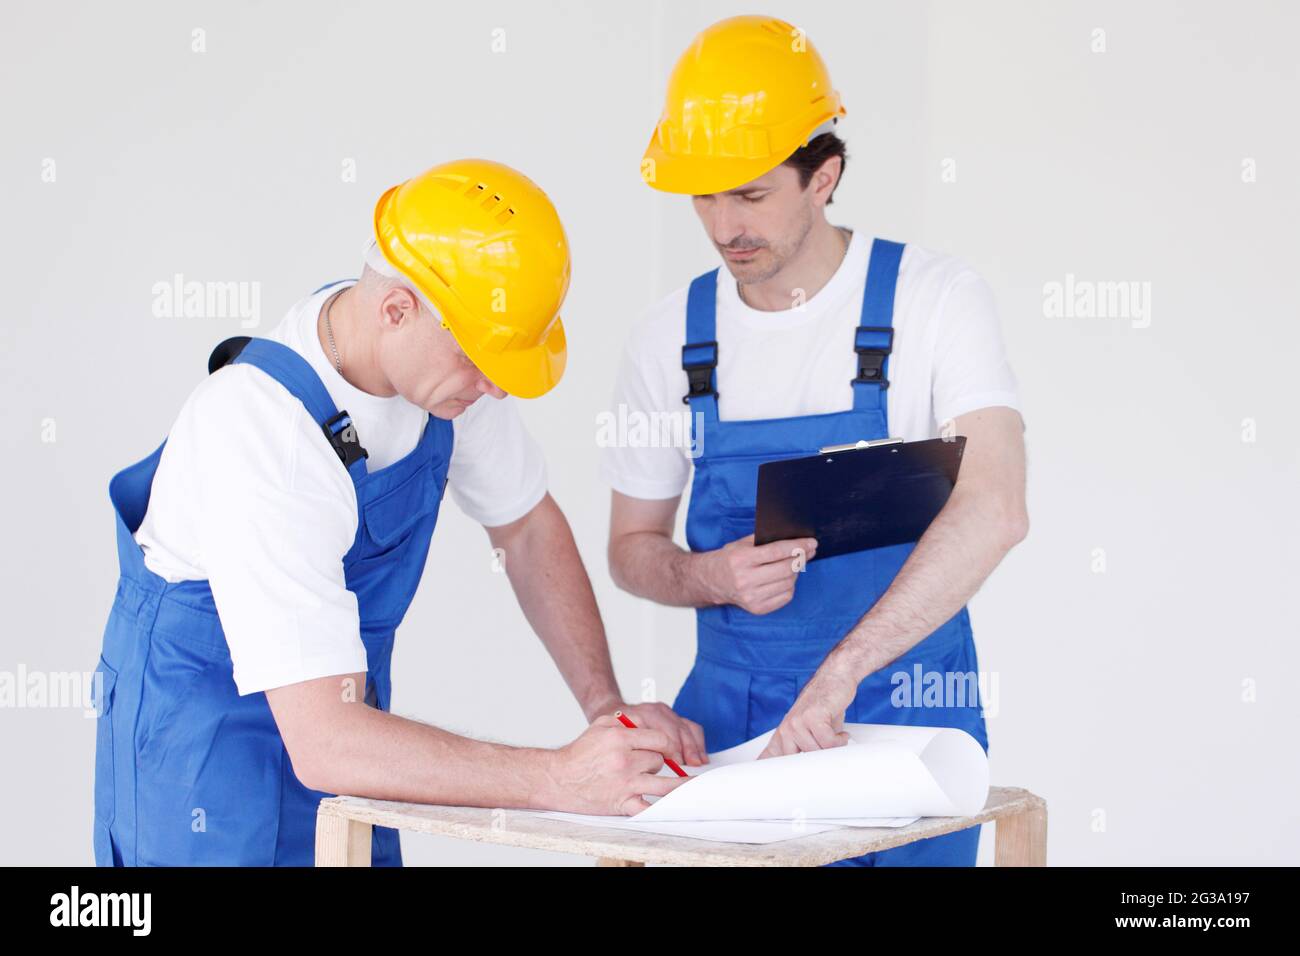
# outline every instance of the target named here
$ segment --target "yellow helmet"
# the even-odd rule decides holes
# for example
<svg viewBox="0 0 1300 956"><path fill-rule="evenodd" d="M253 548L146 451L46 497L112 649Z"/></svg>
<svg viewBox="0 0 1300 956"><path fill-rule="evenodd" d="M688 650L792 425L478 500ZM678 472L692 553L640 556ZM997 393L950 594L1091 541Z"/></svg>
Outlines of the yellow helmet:
<svg viewBox="0 0 1300 956"><path fill-rule="evenodd" d="M749 15L722 20L699 33L678 61L670 77L664 110L642 160L642 178L660 191L700 195L721 192L743 185L782 164L822 125L845 112L822 59L802 31L779 19Z"/></svg>
<svg viewBox="0 0 1300 956"><path fill-rule="evenodd" d="M375 207L374 222L377 245L382 255L434 306L443 323L476 367L498 387L521 398L534 398L546 393L559 382L566 364L566 338L559 312L570 282L570 256L567 240L556 210L544 192L524 175L504 165L477 158L443 163L384 192Z"/></svg>

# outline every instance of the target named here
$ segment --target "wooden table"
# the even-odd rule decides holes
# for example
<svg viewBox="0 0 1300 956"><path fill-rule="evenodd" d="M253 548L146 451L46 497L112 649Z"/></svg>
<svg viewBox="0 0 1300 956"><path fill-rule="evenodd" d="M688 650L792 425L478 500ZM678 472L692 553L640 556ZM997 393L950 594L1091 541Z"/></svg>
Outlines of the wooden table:
<svg viewBox="0 0 1300 956"><path fill-rule="evenodd" d="M596 858L598 866L639 866L649 863L691 866L817 866L990 822L995 823L995 866L1046 866L1046 802L1025 789L993 787L983 811L971 817L930 817L901 828L843 828L761 845L724 843L579 824L536 816L523 811L401 803L342 796L321 801L317 814L316 866L370 866L372 825L435 834L466 840L571 853Z"/></svg>

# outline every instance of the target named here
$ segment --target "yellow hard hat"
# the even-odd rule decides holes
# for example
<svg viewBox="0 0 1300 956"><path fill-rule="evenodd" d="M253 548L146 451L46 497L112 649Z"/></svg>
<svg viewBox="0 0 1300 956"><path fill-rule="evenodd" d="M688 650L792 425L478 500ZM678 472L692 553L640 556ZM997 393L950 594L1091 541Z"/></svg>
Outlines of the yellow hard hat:
<svg viewBox="0 0 1300 956"><path fill-rule="evenodd" d="M382 254L434 306L443 323L475 366L500 389L526 399L541 396L557 384L566 367L566 338L559 312L570 282L570 256L567 240L556 210L544 192L528 178L508 166L486 160L468 159L441 164L385 192L376 204L374 222L377 245Z"/></svg>
<svg viewBox="0 0 1300 956"><path fill-rule="evenodd" d="M845 112L822 59L802 31L779 19L749 15L719 21L698 34L674 67L670 78L664 110L642 160L642 178L652 187L666 192L702 195L734 189L774 169L808 141L814 131Z"/></svg>

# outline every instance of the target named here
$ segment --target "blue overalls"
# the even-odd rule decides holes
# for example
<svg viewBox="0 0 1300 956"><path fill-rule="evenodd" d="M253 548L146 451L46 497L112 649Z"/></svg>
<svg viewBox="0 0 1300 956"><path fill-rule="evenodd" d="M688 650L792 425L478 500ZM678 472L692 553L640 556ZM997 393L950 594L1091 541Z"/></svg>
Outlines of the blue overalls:
<svg viewBox="0 0 1300 956"><path fill-rule="evenodd" d="M168 583L147 568L133 534L144 517L164 442L151 456L119 472L110 482L110 497L115 509L120 576L97 670L102 676L96 748L94 847L96 865L313 865L316 804L328 794L308 789L297 780L264 692L239 696L232 675L232 661L207 580ZM367 661L366 702L388 711L391 692L390 663L395 633L420 581L446 480L453 439L452 423L430 415L418 446L402 460L368 474L363 450L346 412L339 412L310 363L288 347L270 340L244 337L223 342L212 356L211 372L228 361L252 364L274 377L300 401L323 429L354 481L359 513L357 537L343 560L346 587L356 594ZM375 866L402 864L397 830L374 827L371 856Z"/></svg>
<svg viewBox="0 0 1300 956"><path fill-rule="evenodd" d="M848 411L789 418L719 421L716 385L716 269L695 279L689 288L683 366L687 373L694 439L702 454L696 459L686 529L691 551L711 551L754 532L757 470L761 462L817 454L820 447L888 437L886 394L895 289L903 245L875 239L854 346L859 358L858 377L852 381L853 407ZM675 711L703 725L709 751L729 748L777 727L821 662L886 591L915 545L903 544L811 561L797 578L792 601L775 612L757 616L731 605L697 609L697 659L674 703ZM988 742L978 693L962 693L962 700L925 700L930 706L919 706L909 691L902 706L894 706L895 674L903 671L913 683L919 663L922 673L939 672L944 686L975 683L948 678L950 673L977 674L978 666L968 612L965 607L896 661L864 679L845 716L846 722L948 726L967 730L988 751ZM843 865L974 865L980 828L976 827L844 861Z"/></svg>

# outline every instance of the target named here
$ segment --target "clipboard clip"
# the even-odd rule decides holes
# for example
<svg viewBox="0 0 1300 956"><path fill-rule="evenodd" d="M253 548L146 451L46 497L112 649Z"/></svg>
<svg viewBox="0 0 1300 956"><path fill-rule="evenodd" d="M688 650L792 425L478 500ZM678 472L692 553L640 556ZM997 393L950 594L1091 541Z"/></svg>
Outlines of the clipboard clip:
<svg viewBox="0 0 1300 956"><path fill-rule="evenodd" d="M860 440L856 442L823 447L819 449L819 454L837 453L891 444L900 444L905 441L900 437L891 437L882 439L868 440Z"/></svg>

